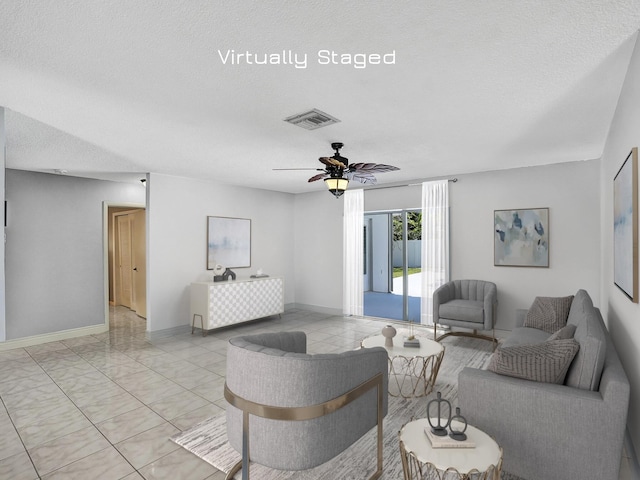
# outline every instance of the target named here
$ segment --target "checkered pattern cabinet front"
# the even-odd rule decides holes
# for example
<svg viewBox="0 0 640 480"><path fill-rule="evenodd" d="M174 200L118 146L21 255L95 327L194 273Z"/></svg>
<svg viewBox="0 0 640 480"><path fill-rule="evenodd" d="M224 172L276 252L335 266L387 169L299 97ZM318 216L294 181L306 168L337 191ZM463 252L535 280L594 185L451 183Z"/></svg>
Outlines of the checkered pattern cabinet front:
<svg viewBox="0 0 640 480"><path fill-rule="evenodd" d="M284 309L284 283L281 277L270 277L269 278L220 282L195 283L191 285L191 318L194 314L203 315L206 330L282 313Z"/></svg>

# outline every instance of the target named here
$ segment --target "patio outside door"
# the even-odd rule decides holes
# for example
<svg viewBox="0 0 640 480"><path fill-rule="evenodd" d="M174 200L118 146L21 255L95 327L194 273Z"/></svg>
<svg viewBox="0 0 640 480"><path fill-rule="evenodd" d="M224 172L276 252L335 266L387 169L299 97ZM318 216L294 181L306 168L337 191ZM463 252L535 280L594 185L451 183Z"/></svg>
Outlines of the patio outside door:
<svg viewBox="0 0 640 480"><path fill-rule="evenodd" d="M417 210L404 210L393 212L379 212L365 214L364 265L364 315L420 323L421 267L421 212Z"/></svg>

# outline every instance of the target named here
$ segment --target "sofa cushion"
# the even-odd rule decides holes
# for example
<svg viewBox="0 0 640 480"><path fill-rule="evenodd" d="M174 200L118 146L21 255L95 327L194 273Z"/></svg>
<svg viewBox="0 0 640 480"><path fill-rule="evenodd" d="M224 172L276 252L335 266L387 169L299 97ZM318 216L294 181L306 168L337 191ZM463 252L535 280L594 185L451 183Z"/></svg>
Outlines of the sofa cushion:
<svg viewBox="0 0 640 480"><path fill-rule="evenodd" d="M574 339L563 339L561 340L553 340L534 345L523 345L499 348L492 356L487 369L498 374L515 377L538 382L561 384L563 383L569 367L580 347Z"/></svg>
<svg viewBox="0 0 640 480"><path fill-rule="evenodd" d="M569 386L592 391L598 390L606 354L606 342L605 327L598 310L592 307L585 309L581 320L577 325L574 338L580 345L580 349L569 369L567 373L565 384Z"/></svg>
<svg viewBox="0 0 640 480"><path fill-rule="evenodd" d="M455 299L440 305L439 310L439 318L452 319L462 321L484 323L484 317L483 313L484 303L481 301Z"/></svg>
<svg viewBox="0 0 640 480"><path fill-rule="evenodd" d="M527 313L524 323L524 327L538 328L549 333L555 332L566 324L573 298L573 295L565 297L536 297L533 303Z"/></svg>
<svg viewBox="0 0 640 480"><path fill-rule="evenodd" d="M514 328L509 336L501 344L502 348L521 345L533 345L541 343L545 341L549 338L549 334L546 332L535 328L523 327Z"/></svg>
<svg viewBox="0 0 640 480"><path fill-rule="evenodd" d="M576 330L576 326L571 324L567 324L562 328L558 330L549 337L548 340L567 339L573 338Z"/></svg>

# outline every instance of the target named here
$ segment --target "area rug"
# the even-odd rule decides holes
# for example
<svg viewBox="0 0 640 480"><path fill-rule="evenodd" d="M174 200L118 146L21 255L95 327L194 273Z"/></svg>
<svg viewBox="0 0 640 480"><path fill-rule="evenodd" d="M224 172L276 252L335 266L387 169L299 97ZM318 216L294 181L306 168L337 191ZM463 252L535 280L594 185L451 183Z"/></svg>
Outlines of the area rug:
<svg viewBox="0 0 640 480"><path fill-rule="evenodd" d="M383 422L383 466L384 472L381 478L388 480L402 478L403 474L398 441L398 433L402 426L413 418L425 417L427 403L439 392L455 406L457 402L457 375L463 367L485 368L491 354L491 343L481 340L459 337L453 337L443 341L445 353L434 390L428 397L409 399L389 397L389 411ZM263 480L307 480L366 479L375 471L376 457L376 429L374 428L342 453L328 462L315 468L303 471L284 471L272 469L256 464L251 464L251 478ZM228 444L226 436L226 417L222 413L172 437L171 440L209 463L227 474L242 457ZM517 480L517 478L504 473L503 480ZM242 473L238 473L235 478L240 478Z"/></svg>

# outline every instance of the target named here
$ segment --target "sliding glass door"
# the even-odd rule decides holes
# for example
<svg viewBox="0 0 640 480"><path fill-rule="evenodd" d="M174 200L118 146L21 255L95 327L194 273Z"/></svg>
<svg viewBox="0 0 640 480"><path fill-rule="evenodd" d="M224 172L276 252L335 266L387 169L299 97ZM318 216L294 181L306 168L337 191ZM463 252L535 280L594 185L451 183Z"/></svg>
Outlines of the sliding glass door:
<svg viewBox="0 0 640 480"><path fill-rule="evenodd" d="M421 267L421 213L417 210L365 213L364 246L364 315L420 323Z"/></svg>

